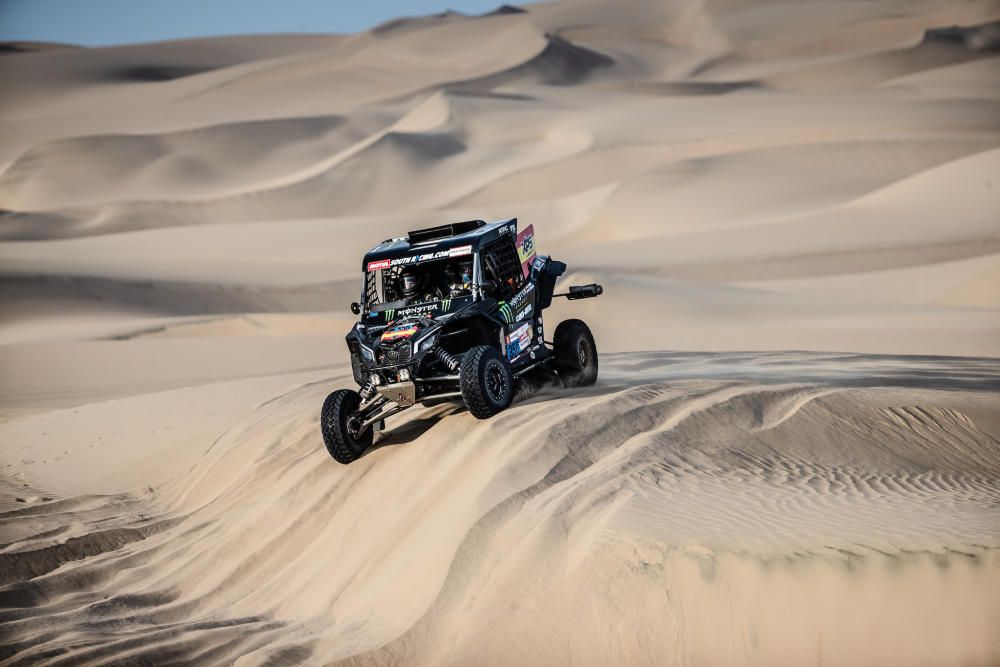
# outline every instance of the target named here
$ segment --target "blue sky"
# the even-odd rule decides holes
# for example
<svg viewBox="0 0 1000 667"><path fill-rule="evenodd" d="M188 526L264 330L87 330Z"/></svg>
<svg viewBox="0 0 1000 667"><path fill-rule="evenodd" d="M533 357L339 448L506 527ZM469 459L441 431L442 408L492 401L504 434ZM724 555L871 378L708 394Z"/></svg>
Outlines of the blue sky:
<svg viewBox="0 0 1000 667"><path fill-rule="evenodd" d="M50 41L96 46L218 35L258 33L357 32L395 17L431 14L450 9L471 13L483 13L503 4L502 0L119 0L0 0L0 41Z"/></svg>

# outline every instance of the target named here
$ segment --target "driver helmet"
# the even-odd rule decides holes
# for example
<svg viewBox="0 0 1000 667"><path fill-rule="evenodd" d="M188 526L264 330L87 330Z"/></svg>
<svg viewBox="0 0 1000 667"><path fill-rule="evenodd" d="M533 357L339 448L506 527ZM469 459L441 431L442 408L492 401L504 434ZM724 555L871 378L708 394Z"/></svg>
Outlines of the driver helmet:
<svg viewBox="0 0 1000 667"><path fill-rule="evenodd" d="M471 284L472 280L472 262L470 261L460 263L458 272L460 284L465 285Z"/></svg>
<svg viewBox="0 0 1000 667"><path fill-rule="evenodd" d="M416 295L418 288L418 277L414 272L407 270L402 273L400 277L399 282L402 294L406 298L410 298Z"/></svg>

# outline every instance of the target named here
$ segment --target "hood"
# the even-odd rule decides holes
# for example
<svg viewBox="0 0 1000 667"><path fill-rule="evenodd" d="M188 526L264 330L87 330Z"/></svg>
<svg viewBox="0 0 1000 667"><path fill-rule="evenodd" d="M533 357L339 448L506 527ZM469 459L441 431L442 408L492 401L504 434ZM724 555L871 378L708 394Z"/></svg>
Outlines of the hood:
<svg viewBox="0 0 1000 667"><path fill-rule="evenodd" d="M473 297L469 295L446 299L441 299L409 306L394 307L396 304L386 304L365 314L362 318L362 322L369 326L375 326L385 323L389 329L398 326L405 322L416 321L436 320L462 309L473 302Z"/></svg>
<svg viewBox="0 0 1000 667"><path fill-rule="evenodd" d="M384 329L378 338L378 343L393 345L401 341L408 340L419 334L422 330L426 328L426 324L416 319L408 319L401 321L392 323Z"/></svg>

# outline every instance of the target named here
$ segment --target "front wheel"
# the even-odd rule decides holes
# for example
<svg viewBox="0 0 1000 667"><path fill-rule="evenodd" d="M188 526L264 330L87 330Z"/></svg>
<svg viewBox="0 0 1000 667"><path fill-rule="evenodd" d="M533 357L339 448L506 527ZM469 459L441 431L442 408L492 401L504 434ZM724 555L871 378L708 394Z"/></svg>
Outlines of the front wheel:
<svg viewBox="0 0 1000 667"><path fill-rule="evenodd" d="M561 322L556 329L553 342L556 369L564 387L589 386L595 384L598 373L598 357L596 345L589 327L582 320L572 319Z"/></svg>
<svg viewBox="0 0 1000 667"><path fill-rule="evenodd" d="M354 390L342 389L329 394L322 407L320 423L322 435L327 449L331 456L340 463L347 464L359 458L373 443L373 430L371 426L361 430L362 416L356 412L361 404L361 396Z"/></svg>
<svg viewBox="0 0 1000 667"><path fill-rule="evenodd" d="M509 365L496 350L488 346L478 346L471 349L464 355L460 369L460 382L462 397L470 413L480 419L486 419L509 407L512 401L514 392L513 381Z"/></svg>

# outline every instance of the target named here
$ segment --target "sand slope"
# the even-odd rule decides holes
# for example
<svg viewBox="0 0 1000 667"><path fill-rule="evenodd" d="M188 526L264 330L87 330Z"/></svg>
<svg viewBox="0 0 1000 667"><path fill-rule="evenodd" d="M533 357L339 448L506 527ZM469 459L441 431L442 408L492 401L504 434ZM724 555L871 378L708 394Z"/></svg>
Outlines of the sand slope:
<svg viewBox="0 0 1000 667"><path fill-rule="evenodd" d="M170 391L14 420L0 426L25 476L62 489L66 499L33 501L0 515L9 544L3 548L2 617L14 663L92 663L106 659L270 662L288 660L454 664L527 662L596 664L834 662L991 662L1000 657L1000 646L991 630L1000 619L998 492L1000 420L994 405L1000 374L996 362L802 354L741 355L643 353L607 357L600 385L584 392L547 389L485 424L464 413L440 418L441 407L397 417L393 434L354 466L335 466L317 445L313 409L329 388L348 378L321 373ZM94 457L107 462L102 474L83 478L72 473Z"/></svg>
<svg viewBox="0 0 1000 667"><path fill-rule="evenodd" d="M96 49L15 43L0 55L0 660L4 664L210 663L227 664L994 664L1000 661L1000 410L1000 107L997 2L739 3L559 0L475 16L456 14L400 19L358 35L233 37ZM322 449L315 418L326 392L350 382L343 348L362 252L384 238L448 220L513 216L535 226L539 247L571 265L565 283L602 282L601 300L554 304L548 322L579 316L591 323L604 356L598 386L569 393L549 387L487 423L447 405L395 417L378 448L350 467L336 466Z"/></svg>

